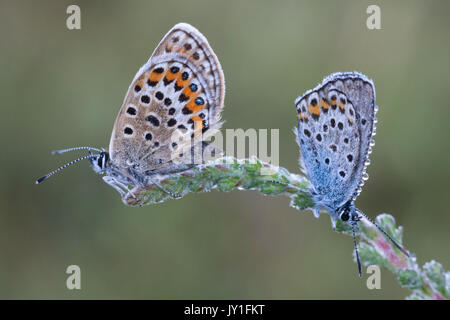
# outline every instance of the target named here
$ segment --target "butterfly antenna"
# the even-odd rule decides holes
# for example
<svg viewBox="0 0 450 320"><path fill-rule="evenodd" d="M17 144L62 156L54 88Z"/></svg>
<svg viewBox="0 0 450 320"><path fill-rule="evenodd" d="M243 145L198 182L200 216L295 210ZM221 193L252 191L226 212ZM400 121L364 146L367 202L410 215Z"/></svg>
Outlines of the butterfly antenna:
<svg viewBox="0 0 450 320"><path fill-rule="evenodd" d="M352 228L352 232L354 244L355 249L356 261L357 259L358 272L360 279L362 276L362 270L360 261L359 256L359 255L356 238L355 229L355 223L353 223L351 224Z"/></svg>
<svg viewBox="0 0 450 320"><path fill-rule="evenodd" d="M64 169L69 166L83 160L92 158L96 155L91 154L74 160L68 163L67 163L53 171L40 178L36 180L36 184L38 184L47 179L53 175Z"/></svg>
<svg viewBox="0 0 450 320"><path fill-rule="evenodd" d="M358 214L359 213L362 215L370 222L381 232L399 249L402 253L408 257L410 257L409 253L400 245L382 228L374 221L365 214L362 212L358 210Z"/></svg>
<svg viewBox="0 0 450 320"><path fill-rule="evenodd" d="M52 154L57 155L72 151L81 150L86 150L90 151L93 150L99 152L100 152L104 151L97 148L89 147L73 147L75 148L70 148L66 149L56 150L52 151Z"/></svg>

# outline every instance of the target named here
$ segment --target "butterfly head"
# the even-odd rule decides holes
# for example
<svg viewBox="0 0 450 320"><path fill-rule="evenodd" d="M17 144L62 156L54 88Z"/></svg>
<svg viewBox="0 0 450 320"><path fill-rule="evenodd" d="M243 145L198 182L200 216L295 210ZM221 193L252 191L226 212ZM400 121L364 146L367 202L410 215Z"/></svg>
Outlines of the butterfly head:
<svg viewBox="0 0 450 320"><path fill-rule="evenodd" d="M356 223L362 218L358 215L357 210L354 205L353 202L349 201L337 210L336 212L339 217L342 221L352 225Z"/></svg>
<svg viewBox="0 0 450 320"><path fill-rule="evenodd" d="M374 221L354 206L353 201L349 201L335 211L338 217L344 222L351 226L354 243L355 251L355 257L357 262L359 275L361 278L361 265L359 257L358 248L356 238L356 228L360 219L364 218L372 224L392 242L402 253L409 257L408 252L399 244L382 228Z"/></svg>
<svg viewBox="0 0 450 320"><path fill-rule="evenodd" d="M355 252L355 256L357 263L358 269L358 273L361 278L362 274L362 270L360 261L356 237L356 232L355 228L362 217L358 214L359 210L354 207L353 201L349 201L335 211L338 217L344 222L351 226L352 233L353 237Z"/></svg>

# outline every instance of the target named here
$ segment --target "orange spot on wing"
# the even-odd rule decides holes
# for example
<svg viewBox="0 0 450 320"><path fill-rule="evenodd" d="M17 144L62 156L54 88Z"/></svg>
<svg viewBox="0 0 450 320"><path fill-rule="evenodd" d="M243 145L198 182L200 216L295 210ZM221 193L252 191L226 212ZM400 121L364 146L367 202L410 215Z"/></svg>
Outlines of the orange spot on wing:
<svg viewBox="0 0 450 320"><path fill-rule="evenodd" d="M320 115L320 109L319 105L313 106L311 103L308 108L309 108L309 113L317 115Z"/></svg>
<svg viewBox="0 0 450 320"><path fill-rule="evenodd" d="M204 120L199 116L193 116L191 119L195 122L201 122Z"/></svg>
<svg viewBox="0 0 450 320"><path fill-rule="evenodd" d="M329 109L330 106L329 105L323 98L321 101L321 106L325 109Z"/></svg>
<svg viewBox="0 0 450 320"><path fill-rule="evenodd" d="M152 71L149 77L149 80L153 82L159 82L161 79L163 75L162 73L157 73L153 71Z"/></svg>
<svg viewBox="0 0 450 320"><path fill-rule="evenodd" d="M343 102L338 102L337 104L342 111L345 111L345 104L341 103Z"/></svg>
<svg viewBox="0 0 450 320"><path fill-rule="evenodd" d="M184 87L192 80L189 78L185 80L182 79L182 72L180 72L178 77L176 81L176 85L179 87Z"/></svg>
<svg viewBox="0 0 450 320"><path fill-rule="evenodd" d="M200 133L204 126L203 125L203 119L199 116L194 116L191 118L194 122L194 134L196 135Z"/></svg>
<svg viewBox="0 0 450 320"><path fill-rule="evenodd" d="M170 72L167 72L165 76L168 81L171 81L177 78L178 74L179 73L173 73L169 71Z"/></svg>
<svg viewBox="0 0 450 320"><path fill-rule="evenodd" d="M206 104L201 105L197 105L195 102L195 97L193 97L186 105L187 108L194 113L195 113L203 109L204 109ZM197 96L196 94L195 96Z"/></svg>
<svg viewBox="0 0 450 320"><path fill-rule="evenodd" d="M194 113L195 113L205 108L205 104L201 105L197 105L195 102L195 100L201 91L193 92L190 87L191 86L187 86L183 89L182 94L189 98L189 102L186 105L187 108ZM188 80L185 81L189 81L189 78Z"/></svg>
<svg viewBox="0 0 450 320"><path fill-rule="evenodd" d="M192 98L190 99L195 99L199 92L197 91L198 92L193 92L189 86L186 86L183 91L182 93L187 97Z"/></svg>

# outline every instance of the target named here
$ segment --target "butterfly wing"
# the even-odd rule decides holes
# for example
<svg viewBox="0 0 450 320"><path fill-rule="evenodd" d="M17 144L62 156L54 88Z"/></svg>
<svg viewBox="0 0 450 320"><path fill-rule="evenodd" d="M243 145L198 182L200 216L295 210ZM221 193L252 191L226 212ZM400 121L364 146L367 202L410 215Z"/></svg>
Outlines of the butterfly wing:
<svg viewBox="0 0 450 320"><path fill-rule="evenodd" d="M303 169L310 179L321 205L331 208L338 208L348 201L357 197L360 191L368 162L373 140L376 107L375 102L375 89L372 81L360 73L336 73L329 76L316 88L307 92L295 101L298 115L298 140L301 152L301 162Z"/></svg>
<svg viewBox="0 0 450 320"><path fill-rule="evenodd" d="M139 70L131 84L115 122L110 142L109 150L113 164L121 168L133 168L138 173L167 167L169 162L177 158L181 159L191 143L191 139L201 134L205 136L214 129L221 128L220 115L223 108L225 91L224 76L220 63L205 37L196 29L188 24L181 23L174 26L163 38L146 64Z"/></svg>

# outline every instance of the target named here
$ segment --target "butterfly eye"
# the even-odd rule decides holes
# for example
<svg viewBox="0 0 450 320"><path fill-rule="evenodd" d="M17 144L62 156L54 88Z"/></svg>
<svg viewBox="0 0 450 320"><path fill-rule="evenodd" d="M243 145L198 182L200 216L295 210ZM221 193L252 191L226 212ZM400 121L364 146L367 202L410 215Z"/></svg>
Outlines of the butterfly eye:
<svg viewBox="0 0 450 320"><path fill-rule="evenodd" d="M106 166L106 163L107 159L106 155L102 157L102 168L103 170Z"/></svg>
<svg viewBox="0 0 450 320"><path fill-rule="evenodd" d="M96 160L97 162L97 166L102 170L106 168L106 164L109 158L109 154L106 152L104 151L100 153L100 154Z"/></svg>
<svg viewBox="0 0 450 320"><path fill-rule="evenodd" d="M346 208L343 212L340 217L343 222L344 220L344 222L349 220L350 216L348 208Z"/></svg>

